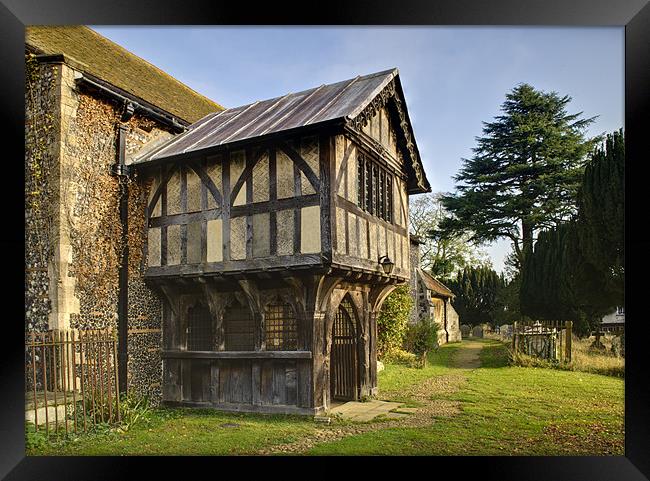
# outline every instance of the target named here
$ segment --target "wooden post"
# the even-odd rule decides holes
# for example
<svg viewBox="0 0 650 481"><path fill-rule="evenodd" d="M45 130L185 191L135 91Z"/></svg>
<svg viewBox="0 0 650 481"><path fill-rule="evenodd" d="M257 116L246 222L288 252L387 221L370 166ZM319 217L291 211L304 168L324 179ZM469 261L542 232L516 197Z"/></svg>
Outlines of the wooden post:
<svg viewBox="0 0 650 481"><path fill-rule="evenodd" d="M566 343L565 350L566 348L565 357L565 362L571 362L572 346L571 347L572 341L572 321L566 321L565 326Z"/></svg>
<svg viewBox="0 0 650 481"><path fill-rule="evenodd" d="M513 321L513 334L512 339L513 337L512 343L513 353L513 357L516 357L517 351L517 342L516 344L517 336L517 321Z"/></svg>

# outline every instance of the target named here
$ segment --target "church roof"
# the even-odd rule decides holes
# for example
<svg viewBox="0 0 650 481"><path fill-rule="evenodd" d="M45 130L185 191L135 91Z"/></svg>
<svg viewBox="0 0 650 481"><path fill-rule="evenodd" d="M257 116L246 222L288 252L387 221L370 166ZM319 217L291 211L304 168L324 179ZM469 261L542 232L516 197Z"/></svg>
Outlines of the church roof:
<svg viewBox="0 0 650 481"><path fill-rule="evenodd" d="M418 152L405 104L397 69L387 70L305 90L209 114L190 126L187 131L154 150L134 159L134 164L142 164L157 160L179 158L186 155L243 141L340 121L355 124L357 130L361 130L360 122L367 122L370 109L376 108L378 98L385 102L390 98L394 99L394 109L400 117L396 123L401 131L410 161L406 161L409 177L416 179L412 192L429 192L430 188Z"/></svg>
<svg viewBox="0 0 650 481"><path fill-rule="evenodd" d="M193 90L163 71L85 26L26 26L26 43L29 49L38 54L49 55L63 55L74 61L75 67L155 106L188 123L192 123L209 114L223 110L222 106Z"/></svg>
<svg viewBox="0 0 650 481"><path fill-rule="evenodd" d="M427 288L431 291L433 295L437 295L441 297L456 297L453 293L449 288L422 269L418 269L418 272L424 283Z"/></svg>

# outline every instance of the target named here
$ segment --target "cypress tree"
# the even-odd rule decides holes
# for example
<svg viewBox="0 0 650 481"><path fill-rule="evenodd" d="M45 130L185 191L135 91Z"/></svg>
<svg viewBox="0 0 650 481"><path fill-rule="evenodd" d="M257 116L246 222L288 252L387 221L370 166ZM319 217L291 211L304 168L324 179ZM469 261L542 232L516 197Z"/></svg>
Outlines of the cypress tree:
<svg viewBox="0 0 650 481"><path fill-rule="evenodd" d="M613 307L623 304L624 284L624 174L625 152L623 131L619 130L607 136L605 143L595 151L585 169L579 200L579 238L581 249L586 259L603 279L605 292L600 293L606 296Z"/></svg>

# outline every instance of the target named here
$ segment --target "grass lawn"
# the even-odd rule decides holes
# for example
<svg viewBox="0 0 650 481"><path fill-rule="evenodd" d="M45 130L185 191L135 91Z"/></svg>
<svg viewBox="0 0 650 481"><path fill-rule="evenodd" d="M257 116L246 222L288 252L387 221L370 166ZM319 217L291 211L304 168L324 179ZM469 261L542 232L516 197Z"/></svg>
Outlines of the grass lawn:
<svg viewBox="0 0 650 481"><path fill-rule="evenodd" d="M329 426L314 422L310 417L221 413L213 410L155 409L147 422L140 423L127 432L88 435L55 444L39 443L28 450L27 455L200 455L255 454L262 450L309 454L344 455L366 454L443 455L574 455L623 454L624 383L620 378L588 373L541 368L508 366L506 348L498 341L483 340L446 345L430 355L427 368L419 369L389 364L379 375L380 398L400 401L424 409L417 426L399 425L400 421L355 425L351 422L335 421ZM477 369L468 368L460 361L472 348L483 347L479 355L482 366ZM307 438L313 440L301 450L284 450L277 447L299 443ZM436 405L455 407L436 414Z"/></svg>
<svg viewBox="0 0 650 481"><path fill-rule="evenodd" d="M483 348L480 354L482 368L467 372L467 382L458 392L441 397L461 402L461 413L455 416L435 418L430 426L413 428L394 428L348 437L338 441L316 445L308 454L373 455L388 454L401 455L624 455L624 382L619 378L580 372L541 368L508 366L506 348L498 341L482 340ZM393 387L389 385L384 388L389 390ZM458 349L451 345L447 349Z"/></svg>

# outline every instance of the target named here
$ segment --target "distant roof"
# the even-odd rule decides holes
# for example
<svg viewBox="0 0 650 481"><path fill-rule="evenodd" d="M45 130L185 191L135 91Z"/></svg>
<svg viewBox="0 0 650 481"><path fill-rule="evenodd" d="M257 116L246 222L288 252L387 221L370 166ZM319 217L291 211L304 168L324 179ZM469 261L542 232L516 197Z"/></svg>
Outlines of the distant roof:
<svg viewBox="0 0 650 481"><path fill-rule="evenodd" d="M195 123L184 133L174 138L156 150L148 152L141 157L134 160L133 164L142 164L156 160L166 159L272 134L339 120L350 121L358 117L373 100L388 89L399 98L398 103L404 119L396 123L403 133L411 157L415 159L407 163L411 173L415 173L419 187L416 191L431 191L423 169L404 102L397 68L387 70L310 89L209 114Z"/></svg>
<svg viewBox="0 0 650 481"><path fill-rule="evenodd" d="M418 272L420 275L427 288L437 295L444 297L456 297L453 293L449 288L422 269L418 269Z"/></svg>
<svg viewBox="0 0 650 481"><path fill-rule="evenodd" d="M192 123L209 114L223 110L222 106L193 90L163 71L85 26L26 26L26 42L36 53L49 55L62 54L81 64L84 73L90 74L172 114L188 123Z"/></svg>

